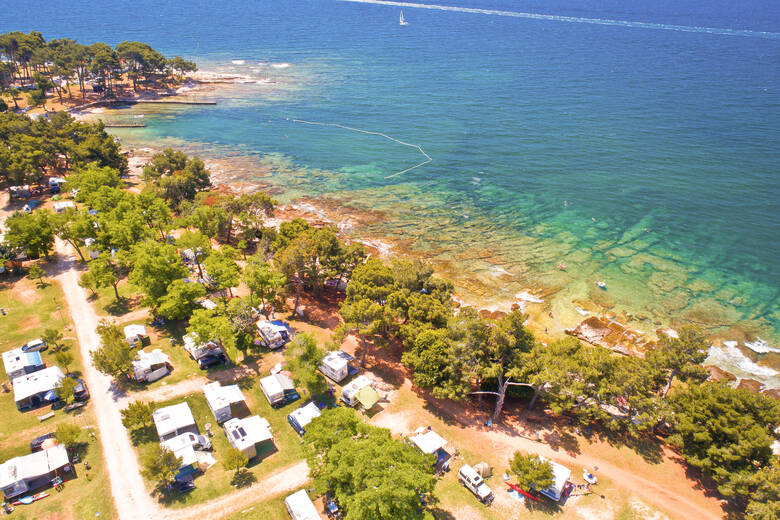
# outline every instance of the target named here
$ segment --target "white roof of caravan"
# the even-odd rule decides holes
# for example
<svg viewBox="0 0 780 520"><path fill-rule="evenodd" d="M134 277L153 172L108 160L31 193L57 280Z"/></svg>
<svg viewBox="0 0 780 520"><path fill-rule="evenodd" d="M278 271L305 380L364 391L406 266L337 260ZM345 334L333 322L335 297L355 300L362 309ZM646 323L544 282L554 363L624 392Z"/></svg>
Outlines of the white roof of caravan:
<svg viewBox="0 0 780 520"><path fill-rule="evenodd" d="M314 419L320 416L321 412L314 402L311 402L293 411L289 415L293 417L301 428L305 427L307 425Z"/></svg>
<svg viewBox="0 0 780 520"><path fill-rule="evenodd" d="M274 374L260 379L260 384L265 390L268 395L276 395L283 392L286 389L294 389L294 384L291 379L281 374Z"/></svg>
<svg viewBox="0 0 780 520"><path fill-rule="evenodd" d="M141 336L146 336L146 329L144 325L138 324L132 324L124 327L124 332L125 338L129 338L140 335Z"/></svg>
<svg viewBox="0 0 780 520"><path fill-rule="evenodd" d="M15 403L39 393L55 389L65 376L61 369L57 366L52 366L36 372L15 378L13 381L14 397Z"/></svg>
<svg viewBox="0 0 780 520"><path fill-rule="evenodd" d="M59 201L54 203L54 206L55 210L68 208L72 208L76 207L73 201Z"/></svg>
<svg viewBox="0 0 780 520"><path fill-rule="evenodd" d="M432 429L424 433L421 433L411 437L411 441L422 451L427 454L431 454L435 452L446 445L447 441L445 440L435 432Z"/></svg>
<svg viewBox="0 0 780 520"><path fill-rule="evenodd" d="M335 371L339 371L346 367L351 359L350 355L344 352L339 350L340 351L332 351L328 353L324 356L322 360L322 364L328 366Z"/></svg>
<svg viewBox="0 0 780 520"><path fill-rule="evenodd" d="M372 384L372 381L365 376L361 375L356 378L348 384L342 388L342 394L349 396L363 388Z"/></svg>
<svg viewBox="0 0 780 520"><path fill-rule="evenodd" d="M555 500L560 500L562 494L565 486L571 475L571 470L564 466L548 459L542 459L547 461L551 464L553 471L553 485L540 491L542 493Z"/></svg>
<svg viewBox="0 0 780 520"><path fill-rule="evenodd" d="M197 443L198 436L190 432L186 432L161 443L160 444L161 446L175 452L189 446L192 447Z"/></svg>
<svg viewBox="0 0 780 520"><path fill-rule="evenodd" d="M182 428L196 423L189 407L186 402L176 404L158 409L153 412L153 419L159 436L161 437Z"/></svg>
<svg viewBox="0 0 780 520"><path fill-rule="evenodd" d="M6 374L15 372L27 366L33 366L43 364L39 352L23 352L21 347L2 353L2 357Z"/></svg>
<svg viewBox="0 0 780 520"><path fill-rule="evenodd" d="M223 427L230 443L237 449L242 450L247 447L273 438L270 427L270 423L265 419L257 415L253 415L242 419L235 418L231 419L224 423Z"/></svg>
<svg viewBox="0 0 780 520"><path fill-rule="evenodd" d="M294 520L319 520L320 517L313 503L309 497L305 489L301 489L285 498L284 502L293 519Z"/></svg>
<svg viewBox="0 0 780 520"><path fill-rule="evenodd" d="M217 381L211 383L204 385L203 390L207 401L212 409L220 409L229 406L233 403L237 403L246 401L238 385L231 385L223 386Z"/></svg>
<svg viewBox="0 0 780 520"><path fill-rule="evenodd" d="M151 366L151 365L163 363L169 363L169 356L164 353L161 349L155 349L150 352L138 351L136 360L131 361L135 370L142 370Z"/></svg>
<svg viewBox="0 0 780 520"><path fill-rule="evenodd" d="M21 480L34 478L45 475L69 463L68 455L65 445L57 445L47 449L27 455L13 458L0 465L0 488L3 488Z"/></svg>

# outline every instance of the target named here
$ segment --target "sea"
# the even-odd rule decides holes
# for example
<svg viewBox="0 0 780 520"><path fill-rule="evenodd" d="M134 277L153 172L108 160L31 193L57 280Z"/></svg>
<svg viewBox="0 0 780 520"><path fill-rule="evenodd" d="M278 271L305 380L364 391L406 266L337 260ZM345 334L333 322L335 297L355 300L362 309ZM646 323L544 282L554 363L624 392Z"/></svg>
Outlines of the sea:
<svg viewBox="0 0 780 520"><path fill-rule="evenodd" d="M521 301L551 335L589 315L608 313L647 334L663 327L699 326L714 339L709 361L735 374L780 388L780 7L776 1L612 0L441 0L430 3L321 0L220 2L189 0L115 2L72 0L66 3L30 0L1 11L0 30L41 31L46 39L68 37L83 43L144 40L168 56L179 55L195 60L202 70L241 76L243 82L210 90L215 106L140 105L103 116L143 120L146 127L114 130L129 146L174 146L219 161L221 172L235 182L268 188L281 203L299 202L341 209L338 224L346 234L368 238L394 252L424 259L456 283L458 298L490 310Z"/></svg>

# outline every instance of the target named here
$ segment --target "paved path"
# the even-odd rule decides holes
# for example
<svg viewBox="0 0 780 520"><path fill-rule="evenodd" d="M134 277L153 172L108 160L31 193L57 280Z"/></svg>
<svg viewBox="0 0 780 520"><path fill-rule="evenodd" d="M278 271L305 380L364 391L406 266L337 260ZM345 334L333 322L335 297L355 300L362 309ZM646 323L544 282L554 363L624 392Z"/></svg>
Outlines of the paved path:
<svg viewBox="0 0 780 520"><path fill-rule="evenodd" d="M300 488L308 482L308 466L304 460L277 471L271 476L246 488L201 504L182 509L165 509L152 498L142 479L138 460L127 433L121 422L120 406L125 398L115 392L112 379L96 370L91 363L91 352L99 347L100 340L96 331L100 319L88 301L86 291L77 284L81 273L68 245L58 239L56 245L58 255L56 279L61 283L75 326L83 361L83 376L89 388L102 441L104 460L108 470L112 494L119 520L204 520L220 518L265 499ZM200 390L207 378L199 378L184 381L179 384L133 395L152 398L156 392L164 396L166 391L175 396Z"/></svg>

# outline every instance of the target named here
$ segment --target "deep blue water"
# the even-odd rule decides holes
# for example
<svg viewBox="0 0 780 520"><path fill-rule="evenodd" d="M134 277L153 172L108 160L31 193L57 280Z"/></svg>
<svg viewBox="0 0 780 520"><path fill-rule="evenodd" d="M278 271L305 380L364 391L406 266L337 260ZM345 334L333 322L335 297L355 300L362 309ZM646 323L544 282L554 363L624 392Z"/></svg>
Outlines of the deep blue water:
<svg viewBox="0 0 780 520"><path fill-rule="evenodd" d="M570 300L593 299L592 279L605 279L610 287L607 305L642 317L646 329L671 320L703 322L715 333L738 336L734 328L780 341L780 181L780 7L774 1L508 1L438 1L439 5L605 20L608 25L403 7L409 27L398 27L399 7L323 0L228 2L140 0L119 6L104 2L31 2L1 12L0 31L40 29L46 38L73 37L82 42L143 40L165 53L197 58L203 68L239 72L280 82L276 86L248 85L209 108L148 114L144 139L169 137L263 158L271 154L289 159L299 172L280 171L270 179L296 195L330 195L388 211L388 221L371 232L394 230L396 238L415 237L411 247L437 261L462 265L464 278L489 276L489 263L499 263L517 278L495 282L497 296L507 297L519 288L543 286ZM391 179L384 177L422 161L419 152L375 136L288 122L289 117L380 131L424 148L434 162ZM567 261L571 273L562 277L549 275L558 261ZM492 250L490 262L476 260L467 253L484 248ZM270 63L290 63L287 69L269 67ZM625 26L622 22L642 22L644 27Z"/></svg>

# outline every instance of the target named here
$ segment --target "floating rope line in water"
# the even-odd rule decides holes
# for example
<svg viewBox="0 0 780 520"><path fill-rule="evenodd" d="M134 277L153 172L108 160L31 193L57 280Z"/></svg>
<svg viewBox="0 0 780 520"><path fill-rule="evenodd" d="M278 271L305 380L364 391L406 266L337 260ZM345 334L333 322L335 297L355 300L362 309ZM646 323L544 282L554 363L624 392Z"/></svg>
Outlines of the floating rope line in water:
<svg viewBox="0 0 780 520"><path fill-rule="evenodd" d="M289 121L296 123L301 123L318 126L335 127L366 134L380 136L408 147L417 149L426 159L426 160L416 165L406 169L384 177L386 180L408 172L433 161L433 159L423 150L421 146L405 142L387 135L383 133L379 132L365 130L334 123L328 123L318 122L296 119L285 118Z"/></svg>

